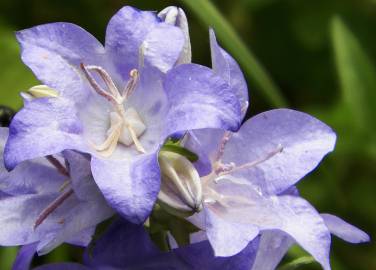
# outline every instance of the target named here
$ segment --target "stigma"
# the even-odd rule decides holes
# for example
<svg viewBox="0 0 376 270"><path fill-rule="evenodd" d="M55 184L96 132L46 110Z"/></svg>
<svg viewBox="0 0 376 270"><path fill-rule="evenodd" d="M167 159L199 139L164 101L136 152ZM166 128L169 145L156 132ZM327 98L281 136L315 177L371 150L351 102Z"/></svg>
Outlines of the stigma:
<svg viewBox="0 0 376 270"><path fill-rule="evenodd" d="M134 145L137 151L144 154L146 152L138 138L146 131L146 126L137 111L132 107L126 108L125 103L134 91L137 86L139 79L139 72L135 69L131 70L128 82L123 90L119 91L109 74L101 67L89 65L87 66L81 63L80 66L86 78L96 93L106 99L111 104L113 109L109 114L110 126L106 134L106 138L100 145L92 144L92 147L97 151L104 156L111 156L119 143L120 143L128 147ZM104 82L106 89L101 86L92 75L91 72L96 72Z"/></svg>

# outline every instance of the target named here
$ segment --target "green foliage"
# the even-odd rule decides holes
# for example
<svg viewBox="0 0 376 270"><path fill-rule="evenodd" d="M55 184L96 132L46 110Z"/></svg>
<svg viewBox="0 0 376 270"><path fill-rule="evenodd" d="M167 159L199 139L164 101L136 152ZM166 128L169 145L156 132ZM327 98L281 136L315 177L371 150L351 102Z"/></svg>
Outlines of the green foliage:
<svg viewBox="0 0 376 270"><path fill-rule="evenodd" d="M304 256L306 257L301 257L294 260L278 268L278 270L291 270L302 269L303 266L313 263L315 263L315 259L313 257L309 256Z"/></svg>
<svg viewBox="0 0 376 270"><path fill-rule="evenodd" d="M192 10L207 26L212 27L216 30L216 34L226 47L237 59L243 68L249 79L272 105L276 107L281 107L286 106L287 103L275 83L274 83L265 69L256 58L249 48L247 48L241 39L236 33L232 27L211 2L207 0L197 0L193 1L189 0L181 0L184 4Z"/></svg>
<svg viewBox="0 0 376 270"><path fill-rule="evenodd" d="M336 62L336 66L338 73L343 96L345 102L351 112L352 118L356 123L358 128L365 129L373 129L375 132L376 124L374 117L376 114L376 69L368 55L366 54L357 38L348 28L340 18L336 16L332 19L331 26L331 33Z"/></svg>
<svg viewBox="0 0 376 270"><path fill-rule="evenodd" d="M18 93L27 89L37 82L36 81L31 73L21 62L19 54L19 48L14 36L14 33L8 28L0 24L0 50L1 54L0 59L0 68L1 66L0 75L0 98L1 104L9 106L17 110L21 105L21 100Z"/></svg>

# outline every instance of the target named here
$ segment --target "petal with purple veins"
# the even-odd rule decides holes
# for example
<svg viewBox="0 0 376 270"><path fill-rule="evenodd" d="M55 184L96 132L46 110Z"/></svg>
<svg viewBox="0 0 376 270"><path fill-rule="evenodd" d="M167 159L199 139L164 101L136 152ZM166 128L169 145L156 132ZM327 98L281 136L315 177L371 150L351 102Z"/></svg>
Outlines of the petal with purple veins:
<svg viewBox="0 0 376 270"><path fill-rule="evenodd" d="M237 130L240 124L241 118L241 114L239 101L226 82L211 70L203 66L192 64L184 64L173 69L167 73L164 85L170 104L170 109L166 116L166 136L179 131L183 131L204 128L220 128L224 129Z"/></svg>
<svg viewBox="0 0 376 270"><path fill-rule="evenodd" d="M208 204L207 204L205 208L206 220L205 225L208 239L214 251L215 256L225 257L232 256L238 253L244 249L248 244L251 241L258 235L259 231L257 227L248 223L243 224L239 223L232 222L222 218L216 213L215 214L216 209Z"/></svg>
<svg viewBox="0 0 376 270"><path fill-rule="evenodd" d="M152 30L145 38L141 46L140 50L141 60L145 66L150 66L158 68L161 72L166 72L172 68L176 64L183 49L184 43L184 37L182 32L179 28L166 24L161 24Z"/></svg>
<svg viewBox="0 0 376 270"><path fill-rule="evenodd" d="M278 196L264 197L256 191L252 191L252 188L244 185L239 185L235 191L234 187L230 190L229 185L222 186L222 195L225 194L223 190L227 189L227 195L231 194L233 198L231 202L232 207L230 211L221 211L222 218L235 223L256 225L261 231L266 230L279 230L291 236L297 243L314 257L323 267L326 270L330 270L329 257L329 253L331 240L330 233L321 217L313 207L308 202L301 198L293 196ZM243 196L243 200L238 198Z"/></svg>
<svg viewBox="0 0 376 270"><path fill-rule="evenodd" d="M218 43L213 29L210 29L210 42L212 62L212 67L215 73L224 78L238 98L240 102L243 117L244 117L249 104L248 89L244 76L239 66L235 60L224 50L220 47Z"/></svg>
<svg viewBox="0 0 376 270"><path fill-rule="evenodd" d="M160 23L155 13L147 11L141 11L131 7L127 6L119 10L111 19L107 27L105 47L107 54L116 67L117 72L121 75L124 80L128 79L129 74L132 69L138 68L139 62L139 51L142 43L149 32Z"/></svg>
<svg viewBox="0 0 376 270"><path fill-rule="evenodd" d="M269 231L265 231L261 233L261 237L254 265L253 264L252 270L274 270L278 265L287 252L289 248L293 245L294 241L289 235L280 231L276 230Z"/></svg>
<svg viewBox="0 0 376 270"><path fill-rule="evenodd" d="M86 151L86 147L81 137L82 127L80 122L77 116L77 112L74 106L69 100L61 98L41 98L28 103L22 110L17 113L12 122L9 129L9 137L5 149L4 158L7 169L13 169L21 162L25 160L46 156L52 154L58 153L66 149L74 149Z"/></svg>
<svg viewBox="0 0 376 270"><path fill-rule="evenodd" d="M271 194L277 194L284 191L297 182L316 167L326 154L332 151L336 140L336 136L332 129L320 121L304 113L287 109L278 109L265 112L255 116L243 124L239 132L233 134L226 146L223 158L223 162L226 164L233 162L238 166L257 162L257 165L250 166L236 172L237 177L251 182L256 186L262 188L263 192Z"/></svg>
<svg viewBox="0 0 376 270"><path fill-rule="evenodd" d="M134 223L143 223L150 214L160 189L160 171L158 163L157 152L136 157L129 155L127 159L124 158L119 160L103 159L93 157L91 165L94 178L97 184L110 206L112 207L128 220Z"/></svg>
<svg viewBox="0 0 376 270"><path fill-rule="evenodd" d="M86 82L85 83L79 73L79 65L81 62L93 64L103 64L103 57L105 53L103 46L90 34L80 27L76 25L68 23L51 23L20 31L16 33L17 38L21 46L22 52L22 60L29 66L40 81L59 92L61 96L68 98L77 102L83 102L89 93Z"/></svg>

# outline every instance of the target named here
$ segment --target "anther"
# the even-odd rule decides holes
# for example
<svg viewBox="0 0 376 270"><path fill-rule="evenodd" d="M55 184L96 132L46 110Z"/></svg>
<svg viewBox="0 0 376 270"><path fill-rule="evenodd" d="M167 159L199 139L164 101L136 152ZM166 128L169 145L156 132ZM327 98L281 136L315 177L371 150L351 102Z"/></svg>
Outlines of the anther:
<svg viewBox="0 0 376 270"><path fill-rule="evenodd" d="M132 69L130 72L130 79L127 84L122 93L122 96L126 99L132 94L135 89L137 84L139 80L139 73L137 69Z"/></svg>

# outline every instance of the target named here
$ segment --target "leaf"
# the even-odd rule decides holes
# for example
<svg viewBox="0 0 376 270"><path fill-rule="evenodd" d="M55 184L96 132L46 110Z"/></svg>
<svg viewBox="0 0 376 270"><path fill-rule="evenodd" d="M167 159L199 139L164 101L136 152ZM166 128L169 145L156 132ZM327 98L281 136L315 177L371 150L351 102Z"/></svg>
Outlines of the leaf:
<svg viewBox="0 0 376 270"><path fill-rule="evenodd" d="M17 255L18 248L16 247L2 247L0 251L0 262L1 267L5 267L1 269L11 269L12 266Z"/></svg>
<svg viewBox="0 0 376 270"><path fill-rule="evenodd" d="M27 89L31 86L37 84L37 82L32 73L20 60L19 47L15 37L13 31L3 27L0 27L0 52L1 50L0 65L2 68L0 74L0 105L5 105L17 109L21 106L22 102L21 98L19 96L19 92Z"/></svg>
<svg viewBox="0 0 376 270"><path fill-rule="evenodd" d="M304 256L306 257L301 257L292 261L292 262L286 264L278 268L278 270L292 270L299 269L299 267L307 265L315 262L315 260L313 257L309 256Z"/></svg>
<svg viewBox="0 0 376 270"><path fill-rule="evenodd" d="M373 116L376 116L376 68L367 55L356 36L350 31L341 18L336 16L332 19L331 26L331 34L334 51L337 70L342 92L343 100L350 110L354 121L358 128L366 130L376 126Z"/></svg>
<svg viewBox="0 0 376 270"><path fill-rule="evenodd" d="M271 105L278 107L286 107L287 102L282 95L279 89L272 80L266 70L259 62L251 51L246 46L232 27L209 0L181 0L184 4L194 12L206 25L214 28L218 37L224 45L239 62L243 68L247 76L250 80L261 92Z"/></svg>
<svg viewBox="0 0 376 270"><path fill-rule="evenodd" d="M179 154L185 157L190 161L192 162L196 162L199 158L198 155L183 147L177 144L173 143L167 143L162 147L161 151L167 151Z"/></svg>

